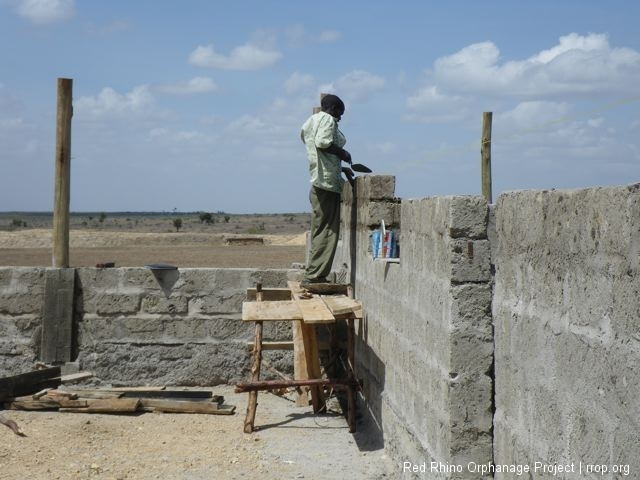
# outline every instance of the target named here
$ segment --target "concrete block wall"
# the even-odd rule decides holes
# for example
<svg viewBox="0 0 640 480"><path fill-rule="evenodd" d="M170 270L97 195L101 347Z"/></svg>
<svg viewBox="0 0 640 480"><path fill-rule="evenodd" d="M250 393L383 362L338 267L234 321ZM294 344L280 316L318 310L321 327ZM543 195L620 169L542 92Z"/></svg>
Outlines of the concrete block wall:
<svg viewBox="0 0 640 480"><path fill-rule="evenodd" d="M557 478L638 478L640 474L640 285L640 184L629 186L575 190L509 192L499 196L496 207L497 250L493 312L495 323L496 401L494 454L496 463L535 466L535 462L574 466L573 470L559 474ZM586 472L587 464L605 465L609 470L603 474ZM532 478L548 478L537 471ZM496 478L515 478L508 475L496 475Z"/></svg>
<svg viewBox="0 0 640 480"><path fill-rule="evenodd" d="M429 472L425 478L480 478L465 468L469 462L486 463L492 460L492 381L493 343L491 319L491 276L490 251L487 235L488 206L481 197L440 197L400 201L394 197L394 177L368 176L358 178L355 193L348 188L343 194L342 236L334 268L349 265L356 298L363 302L365 317L358 331L356 359L359 378L364 380L363 395L368 413L381 431L385 447L398 462L400 473L405 462L430 465L432 460L447 465L466 465L463 472ZM371 230L379 226L382 219L388 228L396 228L400 237L400 257L398 263L372 258L369 247Z"/></svg>
<svg viewBox="0 0 640 480"><path fill-rule="evenodd" d="M0 267L0 376L8 376L31 370L38 355L40 347L42 315L42 309L44 298L45 268L19 267Z"/></svg>
<svg viewBox="0 0 640 480"><path fill-rule="evenodd" d="M77 268L76 273L74 320L76 335L74 356L80 368L94 373L96 380L110 384L133 385L215 385L247 378L250 365L250 353L245 343L253 339L254 324L241 321L241 310L247 289L262 281L264 286L284 287L291 270L222 269L191 268L165 271L155 275L147 268L115 268L111 269ZM45 268L0 268L0 328L2 332L0 347L0 364L7 375L29 371L39 356ZM290 322L266 322L264 340L291 340ZM281 371L292 371L291 352L265 352L265 359Z"/></svg>

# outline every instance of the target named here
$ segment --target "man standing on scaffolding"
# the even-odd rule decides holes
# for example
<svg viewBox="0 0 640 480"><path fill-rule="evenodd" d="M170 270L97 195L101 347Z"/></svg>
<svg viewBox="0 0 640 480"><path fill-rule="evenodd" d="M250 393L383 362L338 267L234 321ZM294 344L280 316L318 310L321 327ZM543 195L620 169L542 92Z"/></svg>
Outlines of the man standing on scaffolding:
<svg viewBox="0 0 640 480"><path fill-rule="evenodd" d="M312 115L302 126L301 137L306 147L309 166L311 187L309 197L312 209L311 228L311 243L308 263L301 286L313 292L313 284L326 283L331 269L337 246L340 224L340 202L343 183L341 161L351 164L351 154L343 149L346 139L337 126L345 110L345 105L337 95L328 94L321 99L321 111Z"/></svg>

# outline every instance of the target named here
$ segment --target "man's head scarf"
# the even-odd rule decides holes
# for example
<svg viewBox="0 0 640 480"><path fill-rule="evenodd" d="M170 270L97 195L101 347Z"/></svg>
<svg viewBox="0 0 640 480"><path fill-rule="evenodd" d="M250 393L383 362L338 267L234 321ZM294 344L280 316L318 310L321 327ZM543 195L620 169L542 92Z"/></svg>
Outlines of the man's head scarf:
<svg viewBox="0 0 640 480"><path fill-rule="evenodd" d="M321 103L321 107L322 111L329 113L335 116L341 116L345 110L345 106L342 100L338 96L331 94L327 94L322 98Z"/></svg>

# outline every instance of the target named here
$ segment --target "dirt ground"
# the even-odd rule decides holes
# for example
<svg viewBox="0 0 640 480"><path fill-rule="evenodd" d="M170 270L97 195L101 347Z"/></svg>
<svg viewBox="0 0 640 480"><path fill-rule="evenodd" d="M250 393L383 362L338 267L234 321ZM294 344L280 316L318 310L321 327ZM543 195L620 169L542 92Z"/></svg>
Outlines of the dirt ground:
<svg viewBox="0 0 640 480"><path fill-rule="evenodd" d="M252 235L212 233L139 232L90 230L70 230L69 259L71 267L90 267L102 263L112 262L117 267L142 266L155 263L167 263L180 267L251 268L290 268L293 263L302 263L305 259L306 233L270 234ZM0 266L52 266L52 230L39 228L14 231L0 231ZM263 244L229 245L228 239L249 237L262 239Z"/></svg>
<svg viewBox="0 0 640 480"><path fill-rule="evenodd" d="M229 385L211 388L215 395L225 395L225 403L237 406L235 415L176 414L146 413L134 416L78 413L8 411L2 413L17 422L27 436L20 437L0 424L0 477L4 480L82 480L86 479L133 480L176 479L184 480L241 479L253 478L262 480L348 478L352 480L392 479L400 476L384 452L359 422L359 432L349 433L345 418L339 412L339 404L334 401L328 414L314 415L310 407L296 407L292 394L281 397L268 393L259 393L256 423L257 431L251 434L242 433L248 394L235 394Z"/></svg>
<svg viewBox="0 0 640 480"><path fill-rule="evenodd" d="M290 268L292 263L300 263L305 261L305 232L309 229L310 215L306 213L232 215L223 213L210 214L210 221L202 221L203 213L74 213L70 215L69 253L70 267L83 267L112 262L117 267L143 266L154 263L167 263L181 267L242 268ZM0 266L52 266L52 231L53 217L49 214L0 212ZM228 245L228 238L249 237L262 239L264 245ZM174 222L179 221L181 227L177 229Z"/></svg>
<svg viewBox="0 0 640 480"><path fill-rule="evenodd" d="M349 433L346 422L335 400L328 414L314 415L310 407L297 407L293 399L260 392L256 421L257 431L252 434L242 433L248 394L234 394L232 385L211 388L216 395L225 395L226 403L237 407L234 416L148 413L134 416L51 412L2 411L18 423L27 436L21 438L0 424L0 480L78 480L83 479L128 480L175 479L184 480L241 479L254 478L262 480L348 478L355 480L398 478L397 470L385 455L382 447L359 420L356 434ZM174 216L132 215L109 215L102 222L95 216L73 216L70 237L70 267L93 266L98 263L114 262L116 267L139 266L151 263L169 263L181 267L238 267L289 268L293 262L304 262L305 232L308 228L308 215L268 215L234 216L211 225L200 223L197 217L184 218L180 232L171 227ZM0 216L0 266L52 266L51 217L23 216L29 227L7 228L16 216ZM225 245L229 236L260 236L265 245Z"/></svg>

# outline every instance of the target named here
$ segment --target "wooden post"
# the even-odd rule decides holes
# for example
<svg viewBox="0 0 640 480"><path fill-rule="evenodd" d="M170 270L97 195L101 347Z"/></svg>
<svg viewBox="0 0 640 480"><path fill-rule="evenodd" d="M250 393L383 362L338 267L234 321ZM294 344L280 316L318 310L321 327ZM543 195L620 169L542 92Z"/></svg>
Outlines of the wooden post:
<svg viewBox="0 0 640 480"><path fill-rule="evenodd" d="M347 321L348 340L347 353L348 360L347 365L348 370L347 375L349 383L347 394L347 406L348 404L347 419L348 426L350 434L356 432L356 409L357 403L355 381L356 383L355 364L355 320L350 317ZM353 298L353 287L349 285L348 292L349 298Z"/></svg>
<svg viewBox="0 0 640 480"><path fill-rule="evenodd" d="M251 371L252 375L251 382L258 382L260 379L260 374L262 358L263 323L262 321L261 321L255 321L255 339L252 360L252 364ZM244 433L252 433L254 429L254 424L257 406L258 391L250 391L249 396L248 405L244 425ZM262 284L258 283L256 286L256 301L261 302L263 299Z"/></svg>
<svg viewBox="0 0 640 480"><path fill-rule="evenodd" d="M492 203L492 190L491 167L491 145L492 123L492 112L484 112L483 115L482 130L481 153L481 173L482 195L484 196L488 203Z"/></svg>
<svg viewBox="0 0 640 480"><path fill-rule="evenodd" d="M58 78L56 138L55 165L55 190L53 220L53 267L69 268L69 214L70 192L70 163L72 100L72 79Z"/></svg>
<svg viewBox="0 0 640 480"><path fill-rule="evenodd" d="M41 329L41 339L40 360L47 364L61 364L71 361L73 340L73 316L75 273L75 268L53 268L45 270L44 294Z"/></svg>

